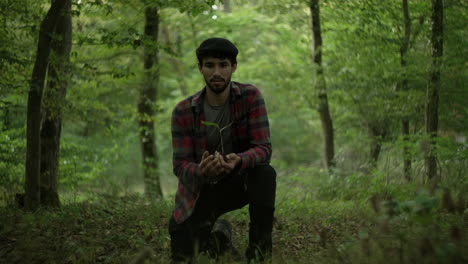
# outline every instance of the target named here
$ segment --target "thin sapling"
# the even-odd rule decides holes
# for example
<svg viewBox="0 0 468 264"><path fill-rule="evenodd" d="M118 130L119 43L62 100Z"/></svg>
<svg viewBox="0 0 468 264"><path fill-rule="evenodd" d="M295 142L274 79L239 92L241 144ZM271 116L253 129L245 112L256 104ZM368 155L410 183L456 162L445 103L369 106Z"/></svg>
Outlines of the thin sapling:
<svg viewBox="0 0 468 264"><path fill-rule="evenodd" d="M224 151L223 134L222 134L224 130L230 127L233 123L234 122L231 122L227 125L221 128L217 123L205 121L200 122L204 125L208 126L212 126L216 127L219 133L221 146L221 153L223 156L223 158L225 158L224 155L225 155Z"/></svg>

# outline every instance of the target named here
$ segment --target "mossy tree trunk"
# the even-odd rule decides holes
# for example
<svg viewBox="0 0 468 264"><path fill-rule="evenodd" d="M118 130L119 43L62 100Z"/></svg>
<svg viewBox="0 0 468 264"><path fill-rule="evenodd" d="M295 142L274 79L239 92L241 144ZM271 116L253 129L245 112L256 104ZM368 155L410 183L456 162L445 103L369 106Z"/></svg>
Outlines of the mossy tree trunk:
<svg viewBox="0 0 468 264"><path fill-rule="evenodd" d="M318 110L320 117L322 126L324 141L325 167L330 171L335 165L334 156L334 137L333 124L329 108L326 82L324 76L322 64L322 54L323 46L321 34L320 13L319 0L310 0L310 8L312 20L313 46L313 62L316 67L316 72L317 80L315 86L316 86L318 101Z"/></svg>
<svg viewBox="0 0 468 264"><path fill-rule="evenodd" d="M65 6L60 15L51 44L51 50L47 82L46 88L44 92L44 96L43 105L44 111L43 121L41 129L41 153L40 176L40 185L41 205L52 207L59 207L60 203L57 188L59 161L60 140L62 123L62 109L70 76L70 56L72 36L71 5L71 0L66 0Z"/></svg>
<svg viewBox="0 0 468 264"><path fill-rule="evenodd" d="M407 66L407 61L406 56L409 48L411 33L411 23L408 5L408 0L402 0L402 8L404 28L404 35L400 47L400 65L403 73L403 77L398 83L396 87L397 92L406 92L408 89L408 81L406 76ZM409 138L409 121L408 117L403 117L401 121L401 132L403 136L403 172L404 176L408 181L411 180L411 157L408 146Z"/></svg>
<svg viewBox="0 0 468 264"><path fill-rule="evenodd" d="M153 6L149 6L145 8L144 47L144 81L141 88L138 106L139 120L139 128L142 156L142 160L145 188L145 193L149 199L154 199L162 197L162 191L158 171L158 159L154 125L155 107L157 99L157 94L159 79L158 42L159 20L158 8Z"/></svg>
<svg viewBox="0 0 468 264"><path fill-rule="evenodd" d="M425 165L427 178L436 182L437 172L437 167L435 151L436 144L434 143L437 136L438 128L438 113L439 95L441 87L441 78L440 70L442 62L443 50L443 0L432 0L432 19L431 39L430 41L432 49L432 62L429 79L429 83L427 87L427 93L426 116L425 120L426 126L426 132L430 138L430 146L425 158Z"/></svg>
<svg viewBox="0 0 468 264"><path fill-rule="evenodd" d="M29 210L34 210L40 205L40 183L41 139L40 135L41 127L41 105L46 76L49 62L49 57L51 49L52 34L55 30L56 26L66 2L66 0L56 0L52 2L50 9L41 23L39 35L37 52L32 74L28 96L27 113L27 142L26 151L25 174L25 208Z"/></svg>

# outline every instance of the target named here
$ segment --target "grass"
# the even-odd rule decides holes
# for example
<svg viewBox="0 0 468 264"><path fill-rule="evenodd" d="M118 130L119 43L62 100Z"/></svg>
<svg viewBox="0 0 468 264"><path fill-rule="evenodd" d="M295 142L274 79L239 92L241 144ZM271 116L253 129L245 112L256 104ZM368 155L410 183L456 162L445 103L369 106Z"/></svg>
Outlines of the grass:
<svg viewBox="0 0 468 264"><path fill-rule="evenodd" d="M467 241L468 214L465 203L456 205L457 210L448 210L443 199L443 193L430 194L417 189L412 185L392 183L384 193L377 179L374 187L371 180L366 181L360 178L347 186L339 185L341 193L334 191L338 183L317 173L315 178L306 179L311 171L299 169L278 177L277 206L273 230L274 252L273 263L463 263L468 260ZM172 199L150 204L139 194L129 194L125 196L93 194L88 199L66 202L58 211L41 209L33 213L23 211L12 206L0 207L0 263L132 263L141 253L150 252L146 263L168 263L170 242L167 226L172 206ZM222 216L233 224L233 244L241 253L248 243L248 209L244 208ZM220 260L221 263L239 263L227 256ZM201 257L198 263L211 263L208 259ZM376 195L355 195L360 192L368 194L374 191Z"/></svg>
<svg viewBox="0 0 468 264"><path fill-rule="evenodd" d="M8 240L1 247L2 258L9 263L103 263L128 263L140 249L149 246L156 252L162 252L167 251L168 237L165 224L169 210L165 203L160 206L151 206L142 202L138 196L130 196L123 198L107 198L92 202L87 202L65 205L59 210L55 211L40 210L34 213L26 213L16 209L8 208L2 209L2 237Z"/></svg>

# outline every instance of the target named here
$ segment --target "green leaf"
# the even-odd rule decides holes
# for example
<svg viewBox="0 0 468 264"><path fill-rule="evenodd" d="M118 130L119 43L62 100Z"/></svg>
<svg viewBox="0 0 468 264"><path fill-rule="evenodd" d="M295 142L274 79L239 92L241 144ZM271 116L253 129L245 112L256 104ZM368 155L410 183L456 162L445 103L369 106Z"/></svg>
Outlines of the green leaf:
<svg viewBox="0 0 468 264"><path fill-rule="evenodd" d="M218 128L219 129L220 129L219 125L216 123L205 121L201 121L202 124L208 126L214 126Z"/></svg>

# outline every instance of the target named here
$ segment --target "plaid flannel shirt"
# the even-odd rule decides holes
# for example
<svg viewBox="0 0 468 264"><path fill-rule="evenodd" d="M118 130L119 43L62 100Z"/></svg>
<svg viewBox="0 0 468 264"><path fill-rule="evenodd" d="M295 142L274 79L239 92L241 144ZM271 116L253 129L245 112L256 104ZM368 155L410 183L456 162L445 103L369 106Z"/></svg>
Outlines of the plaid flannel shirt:
<svg viewBox="0 0 468 264"><path fill-rule="evenodd" d="M203 153L206 149L206 127L200 123L206 119L203 110L203 101L206 91L206 87L195 94L178 103L172 113L171 127L173 154L173 172L178 177L179 181L175 199L175 208L173 212L173 217L177 223L181 223L191 215L194 208L204 182L198 167ZM268 119L264 100L259 90L254 85L231 82L231 93L229 98L230 112L232 123L231 127L233 147L236 154L241 157L241 171L255 167L256 165L269 163L272 151Z"/></svg>

